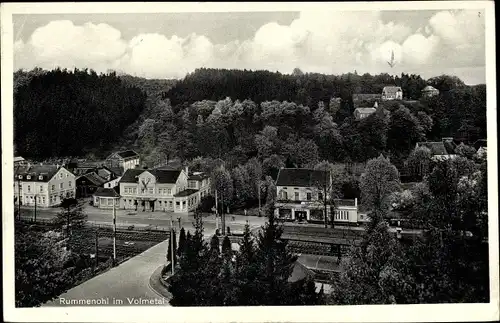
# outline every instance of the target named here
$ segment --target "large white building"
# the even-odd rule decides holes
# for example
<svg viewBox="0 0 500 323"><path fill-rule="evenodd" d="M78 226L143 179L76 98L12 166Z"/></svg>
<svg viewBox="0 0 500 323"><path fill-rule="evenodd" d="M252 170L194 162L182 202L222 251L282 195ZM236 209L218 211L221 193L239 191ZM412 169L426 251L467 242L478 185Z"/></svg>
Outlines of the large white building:
<svg viewBox="0 0 500 323"><path fill-rule="evenodd" d="M279 171L276 184L277 191L276 216L284 220L293 221L324 222L324 197L328 203L327 212L327 220L330 221L330 204L335 205L334 221L342 223L356 223L365 221L359 218L358 211L357 199L351 200L335 200L331 204L329 193L332 184L332 180L330 172L318 170L293 168L283 168Z"/></svg>
<svg viewBox="0 0 500 323"><path fill-rule="evenodd" d="M29 165L15 167L14 172L15 176L14 181L14 195L16 203L20 200L22 205L30 206L45 207L58 206L64 198L74 198L76 192L75 175L64 167L57 165Z"/></svg>
<svg viewBox="0 0 500 323"><path fill-rule="evenodd" d="M202 173L189 174L188 168L180 170L146 169L127 169L119 181L119 191L121 197L119 207L122 209L133 209L149 211L169 211L179 213L185 213L194 210L198 205L201 199L210 193L210 181L209 177Z"/></svg>

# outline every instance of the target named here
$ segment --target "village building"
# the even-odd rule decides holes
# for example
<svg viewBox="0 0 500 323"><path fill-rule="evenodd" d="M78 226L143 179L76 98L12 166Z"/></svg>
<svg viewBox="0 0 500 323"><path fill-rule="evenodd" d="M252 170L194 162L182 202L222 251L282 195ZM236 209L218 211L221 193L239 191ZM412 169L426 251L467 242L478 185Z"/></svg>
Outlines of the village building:
<svg viewBox="0 0 500 323"><path fill-rule="evenodd" d="M376 112L376 108L356 108L354 112L354 116L356 120L361 120L366 118L372 114Z"/></svg>
<svg viewBox="0 0 500 323"><path fill-rule="evenodd" d="M351 200L338 200L330 201L330 196L329 191L332 184L331 172L318 170L293 168L281 168L276 181L277 196L277 200L275 212L277 217L288 221L292 221L324 222L324 197L328 203L327 212L327 219L330 220L330 205L335 205L334 216L334 222L347 223L358 223L358 210L357 199Z"/></svg>
<svg viewBox="0 0 500 323"><path fill-rule="evenodd" d="M439 95L439 90L429 85L423 88L421 92L422 93L422 97L431 97Z"/></svg>
<svg viewBox="0 0 500 323"><path fill-rule="evenodd" d="M120 204L120 208L125 209L131 209L149 211L169 211L179 213L185 213L194 210L198 205L202 197L209 193L210 185L210 179L202 173L198 173L190 176L187 168L182 170L148 169L127 169L119 181L119 188L121 197Z"/></svg>
<svg viewBox="0 0 500 323"><path fill-rule="evenodd" d="M75 175L65 168L59 165L30 165L14 167L14 197L17 203L21 202L21 205L43 207L50 207L59 205L65 198L74 198L76 195L76 190Z"/></svg>
<svg viewBox="0 0 500 323"><path fill-rule="evenodd" d="M401 88L402 87L394 86L385 86L382 91L382 100L386 101L389 100L402 100L403 98L403 92Z"/></svg>
<svg viewBox="0 0 500 323"><path fill-rule="evenodd" d="M93 205L101 209L109 209L113 208L113 204L116 209L120 208L119 207L120 202L120 195L112 188L107 188L99 187L93 195Z"/></svg>
<svg viewBox="0 0 500 323"><path fill-rule="evenodd" d="M27 162L23 157L19 156L15 157L14 156L13 163L14 161L14 166L22 165L26 165L27 163Z"/></svg>
<svg viewBox="0 0 500 323"><path fill-rule="evenodd" d="M419 142L416 144L416 148L421 147L425 147L429 149L431 153L433 160L441 160L452 159L458 156L455 152L456 145L451 137L446 137L441 139L443 141L431 142Z"/></svg>
<svg viewBox="0 0 500 323"><path fill-rule="evenodd" d="M125 171L129 169L134 169L140 165L140 158L139 154L132 150L125 151L112 153L105 161L107 167L121 167Z"/></svg>

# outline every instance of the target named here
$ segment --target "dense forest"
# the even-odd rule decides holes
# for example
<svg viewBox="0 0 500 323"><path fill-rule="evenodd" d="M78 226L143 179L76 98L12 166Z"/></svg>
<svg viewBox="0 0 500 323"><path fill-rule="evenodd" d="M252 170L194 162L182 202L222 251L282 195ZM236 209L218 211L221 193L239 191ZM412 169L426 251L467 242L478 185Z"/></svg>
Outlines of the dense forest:
<svg viewBox="0 0 500 323"><path fill-rule="evenodd" d="M340 76L304 73L297 69L290 75L265 71L199 69L180 80L150 80L112 73L98 75L92 71L76 71L56 70L47 72L37 69L29 72L18 71L15 75L15 145L19 154L29 157L84 155L90 152L102 159L111 149L133 148L139 151L147 165L152 166L174 157L189 161L199 156L224 159L230 165L236 166L253 157L258 157L261 162L270 158L290 166L301 166L322 160L333 162L363 162L384 152L396 164L408 157L416 142L452 136L469 144L486 136L486 85L467 86L458 78L444 75L425 80L417 75L403 74L399 76L349 73ZM360 121L355 120L352 113L356 107L370 107L374 101L353 102L352 95L356 93L380 93L385 85L398 85L402 87L405 100L380 103L378 112ZM439 96L427 99L420 99L420 92L428 83L440 90Z"/></svg>

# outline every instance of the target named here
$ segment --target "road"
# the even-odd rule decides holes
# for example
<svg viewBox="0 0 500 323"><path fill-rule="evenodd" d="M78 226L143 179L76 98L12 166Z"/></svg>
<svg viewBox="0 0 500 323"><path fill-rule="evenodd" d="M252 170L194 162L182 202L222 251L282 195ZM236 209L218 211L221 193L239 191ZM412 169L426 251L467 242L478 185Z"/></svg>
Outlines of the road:
<svg viewBox="0 0 500 323"><path fill-rule="evenodd" d="M132 305L157 306L169 306L168 299L156 293L150 286L149 282L153 272L166 262L165 256L169 241L164 241L102 274L91 279L71 289L54 300L43 305L44 307L71 306L128 306ZM164 228L170 228L170 216L160 212L139 212L134 215L129 215L123 210L117 210L117 224L132 224L140 226L155 225ZM257 229L265 222L265 218L237 216L233 219L229 215L227 223L233 232L242 230L247 220L253 230ZM112 220L110 212L97 209L93 210L86 207L86 212L91 222L111 224ZM215 219L212 215L204 218L204 238L208 241L215 232ZM37 210L37 218L50 219L54 217L59 210L55 209ZM184 215L181 219L181 225L188 230L194 230L192 223L194 219L192 215ZM23 217L31 218L33 210L25 209L21 211Z"/></svg>

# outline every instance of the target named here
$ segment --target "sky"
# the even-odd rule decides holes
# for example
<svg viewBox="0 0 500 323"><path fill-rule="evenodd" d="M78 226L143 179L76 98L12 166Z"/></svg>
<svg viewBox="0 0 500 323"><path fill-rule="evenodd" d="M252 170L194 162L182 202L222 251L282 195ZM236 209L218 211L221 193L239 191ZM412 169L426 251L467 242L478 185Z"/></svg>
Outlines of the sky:
<svg viewBox="0 0 500 323"><path fill-rule="evenodd" d="M485 83L485 20L483 11L465 10L362 11L320 11L281 12L162 13L122 14L47 14L13 15L14 31L14 69L45 68L89 68L101 73L110 70L148 78L180 78L200 67L215 68L262 69L291 73L296 66L303 71L336 74L349 72L366 73L415 73L427 78L444 74L456 75L468 84ZM391 68L388 63L394 51L395 66Z"/></svg>

